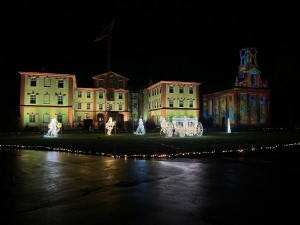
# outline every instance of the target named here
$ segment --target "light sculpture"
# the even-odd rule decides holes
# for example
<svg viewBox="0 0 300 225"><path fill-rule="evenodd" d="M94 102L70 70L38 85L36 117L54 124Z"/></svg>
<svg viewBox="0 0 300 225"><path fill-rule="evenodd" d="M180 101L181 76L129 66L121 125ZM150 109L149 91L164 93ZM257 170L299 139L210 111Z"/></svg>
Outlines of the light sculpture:
<svg viewBox="0 0 300 225"><path fill-rule="evenodd" d="M53 118L48 125L48 131L46 135L43 136L46 137L58 137L58 133L60 130L62 126L63 125L59 122L54 118Z"/></svg>
<svg viewBox="0 0 300 225"><path fill-rule="evenodd" d="M139 135L144 135L145 134L145 130L142 118L139 119L138 127L136 131L135 133L134 131L134 134Z"/></svg>
<svg viewBox="0 0 300 225"><path fill-rule="evenodd" d="M230 120L230 118L228 118L227 123L227 133L231 133Z"/></svg>
<svg viewBox="0 0 300 225"><path fill-rule="evenodd" d="M160 123L161 127L160 134L164 133L167 137L177 136L181 137L190 136L202 136L203 132L203 127L201 123L200 122L199 123L197 118L190 118L186 117L180 118L174 118L173 117L172 122L166 122L165 118L161 117L160 118Z"/></svg>
<svg viewBox="0 0 300 225"><path fill-rule="evenodd" d="M111 135L111 132L113 128L115 125L116 121L113 121L111 117L109 117L109 119L105 126L105 127L107 130L107 135Z"/></svg>

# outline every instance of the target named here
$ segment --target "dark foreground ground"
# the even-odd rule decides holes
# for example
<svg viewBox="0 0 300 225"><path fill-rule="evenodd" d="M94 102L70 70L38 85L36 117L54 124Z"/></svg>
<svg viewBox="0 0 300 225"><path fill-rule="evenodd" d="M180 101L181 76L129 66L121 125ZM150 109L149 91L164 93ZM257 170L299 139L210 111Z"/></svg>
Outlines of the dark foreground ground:
<svg viewBox="0 0 300 225"><path fill-rule="evenodd" d="M180 138L166 138L156 133L148 133L142 137L131 134L120 134L109 136L97 133L63 134L54 139L45 138L39 133L0 134L0 224L27 225L63 225L68 224L77 225L81 224L94 225L102 224L109 225L123 224L180 225L184 224L195 225L255 225L300 224L299 213L300 191L300 163L299 131L243 132L228 133L207 131L202 137ZM90 155L103 155L116 157L96 157ZM73 152L81 154L69 154L61 151ZM221 156L219 157L201 157L203 156ZM151 156L156 158L142 159Z"/></svg>
<svg viewBox="0 0 300 225"><path fill-rule="evenodd" d="M251 131L235 132L229 133L217 131L204 131L202 136L188 137L177 137L167 138L157 132L147 133L144 135L135 135L131 133L115 133L110 136L103 133L90 132L92 133L60 133L57 138L45 138L42 133L8 133L0 135L0 148L17 148L55 150L96 155L104 155L124 157L195 157L220 153L243 154L258 152L280 151L293 149L300 149L300 130L279 130Z"/></svg>

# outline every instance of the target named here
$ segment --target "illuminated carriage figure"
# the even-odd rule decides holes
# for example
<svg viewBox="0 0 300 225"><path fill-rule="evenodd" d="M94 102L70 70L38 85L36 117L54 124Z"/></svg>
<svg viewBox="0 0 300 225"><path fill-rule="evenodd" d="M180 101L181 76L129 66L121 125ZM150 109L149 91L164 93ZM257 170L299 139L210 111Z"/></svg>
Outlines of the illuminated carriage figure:
<svg viewBox="0 0 300 225"><path fill-rule="evenodd" d="M170 137L177 136L181 137L190 136L202 136L203 132L203 128L202 123L198 122L197 118L189 118L185 117L181 118L174 118L173 117L172 122L166 122L165 118L161 117L160 119L161 129L160 133L162 133L166 134L166 137Z"/></svg>
<svg viewBox="0 0 300 225"><path fill-rule="evenodd" d="M174 131L174 135L177 136L181 137L190 136L202 136L203 132L203 127L201 123L200 122L199 123L197 118L192 118L185 117L181 118L173 118L172 123L173 123Z"/></svg>

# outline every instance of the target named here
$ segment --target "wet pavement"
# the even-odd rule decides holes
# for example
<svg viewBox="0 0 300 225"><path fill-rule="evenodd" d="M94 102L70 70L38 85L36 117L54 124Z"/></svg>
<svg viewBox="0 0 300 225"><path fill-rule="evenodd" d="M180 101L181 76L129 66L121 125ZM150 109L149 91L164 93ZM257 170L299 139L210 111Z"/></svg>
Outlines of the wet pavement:
<svg viewBox="0 0 300 225"><path fill-rule="evenodd" d="M300 185L298 183L300 172L300 153L295 152L260 155L255 155L244 157L230 156L199 158L151 159L146 160L138 159L115 158L54 152L55 151L15 150L0 150L1 174L1 202L0 224L18 224L22 225L79 224L157 224L161 225L178 224L237 224L242 225L253 224L299 224Z"/></svg>

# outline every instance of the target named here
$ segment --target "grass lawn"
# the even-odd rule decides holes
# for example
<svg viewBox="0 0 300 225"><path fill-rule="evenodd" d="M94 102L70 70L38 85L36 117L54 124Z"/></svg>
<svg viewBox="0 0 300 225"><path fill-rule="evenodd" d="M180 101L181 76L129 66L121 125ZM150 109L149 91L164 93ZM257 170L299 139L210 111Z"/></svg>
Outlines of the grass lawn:
<svg viewBox="0 0 300 225"><path fill-rule="evenodd" d="M155 154L160 156L165 155L173 157L176 156L198 156L204 153L209 154L215 152L219 153L226 152L233 152L241 154L241 152L250 152L254 150L267 151L270 149L300 149L299 145L300 141L300 131L287 131L279 130L268 132L252 132L248 131L227 133L218 131L204 131L202 136L186 137L181 138L177 137L167 138L157 132L146 133L145 135L135 135L131 133L114 133L110 136L100 133L93 132L89 133L60 133L57 138L45 138L42 133L35 133L25 132L5 134L0 134L0 149L15 148L36 149L45 150L43 149L66 151L78 153L101 155L127 156L142 157L148 157ZM288 147L285 145L291 145Z"/></svg>

